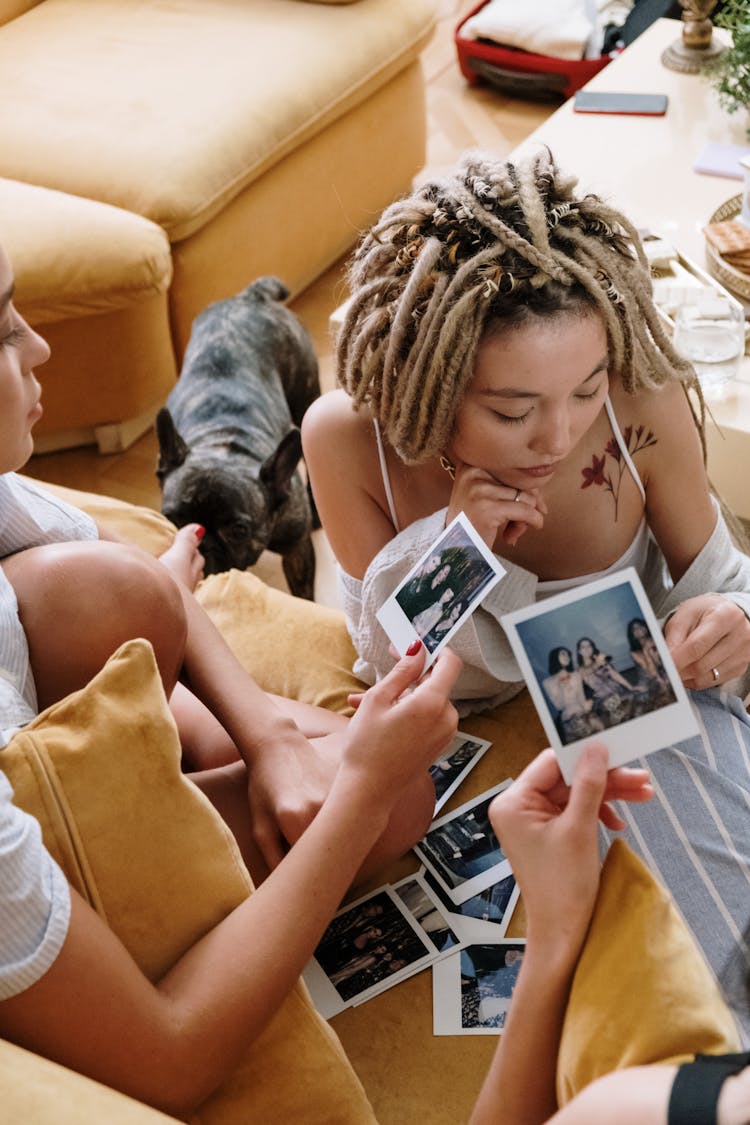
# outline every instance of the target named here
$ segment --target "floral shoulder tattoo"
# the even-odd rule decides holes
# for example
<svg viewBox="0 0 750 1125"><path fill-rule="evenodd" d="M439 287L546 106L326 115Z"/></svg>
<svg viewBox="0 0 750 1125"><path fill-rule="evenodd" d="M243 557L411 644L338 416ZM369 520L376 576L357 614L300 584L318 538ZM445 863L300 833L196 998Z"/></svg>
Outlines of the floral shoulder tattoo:
<svg viewBox="0 0 750 1125"><path fill-rule="evenodd" d="M614 436L607 443L602 457L593 454L591 465L582 469L583 481L581 485L582 490L596 484L612 494L615 511L615 522L617 519L620 487L627 468L622 452ZM652 431L641 425L634 429L630 424L624 429L622 434L626 449L632 458L643 450L657 443Z"/></svg>

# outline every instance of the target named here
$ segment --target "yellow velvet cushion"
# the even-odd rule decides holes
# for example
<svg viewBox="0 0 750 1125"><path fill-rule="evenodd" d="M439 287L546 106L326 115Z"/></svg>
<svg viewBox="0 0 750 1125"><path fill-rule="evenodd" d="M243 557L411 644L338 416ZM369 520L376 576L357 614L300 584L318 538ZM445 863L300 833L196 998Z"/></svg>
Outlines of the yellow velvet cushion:
<svg viewBox="0 0 750 1125"><path fill-rule="evenodd" d="M206 579L199 585L196 596L244 665L264 690L339 712L351 713L347 700L349 692L363 690L363 685L351 672L355 653L340 611L298 598L266 585L252 574L233 570Z"/></svg>
<svg viewBox="0 0 750 1125"><path fill-rule="evenodd" d="M699 1052L713 1054L738 1050L737 1029L709 968L667 893L623 840L616 840L607 855L591 927L575 975L565 1019L558 1059L557 1092L561 1106L595 1079L615 1069L655 1063L681 1063Z"/></svg>
<svg viewBox="0 0 750 1125"><path fill-rule="evenodd" d="M87 687L46 710L13 738L0 755L0 764L14 788L16 802L39 819L46 844L76 889L100 912L151 980L160 977L179 955L251 892L251 883L231 833L205 797L180 772L180 741L164 695L150 644L136 639L122 646ZM357 1123L374 1121L369 1105L335 1035L313 1010L303 985L299 983L234 1073L201 1108L195 1120L208 1125L235 1125L250 1120L287 1125L288 1121Z"/></svg>
<svg viewBox="0 0 750 1125"><path fill-rule="evenodd" d="M113 1090L8 1042L0 1041L0 1088L2 1092L2 1117L5 1122L31 1123L35 1125L145 1125L169 1125L177 1120Z"/></svg>

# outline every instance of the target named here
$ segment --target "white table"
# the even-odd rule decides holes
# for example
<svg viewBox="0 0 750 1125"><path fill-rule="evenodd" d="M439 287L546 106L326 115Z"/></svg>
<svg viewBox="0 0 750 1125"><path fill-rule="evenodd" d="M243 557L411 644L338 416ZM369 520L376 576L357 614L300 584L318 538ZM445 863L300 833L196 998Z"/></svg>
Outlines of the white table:
<svg viewBox="0 0 750 1125"><path fill-rule="evenodd" d="M750 118L747 113L729 114L721 108L714 89L703 76L681 74L663 67L660 54L680 33L680 21L662 19L655 23L587 85L587 89L667 93L670 102L665 117L633 117L574 113L571 101L565 103L515 150L514 156L540 144L547 144L560 165L578 175L581 187L603 196L627 214L637 226L658 230L682 253L705 268L707 264L702 228L719 205L743 189L741 181L693 172L693 163L706 142L749 145L746 131ZM711 479L738 516L750 519L750 358L745 358L741 378L734 383L732 399L711 405L716 424L708 425L709 472Z"/></svg>

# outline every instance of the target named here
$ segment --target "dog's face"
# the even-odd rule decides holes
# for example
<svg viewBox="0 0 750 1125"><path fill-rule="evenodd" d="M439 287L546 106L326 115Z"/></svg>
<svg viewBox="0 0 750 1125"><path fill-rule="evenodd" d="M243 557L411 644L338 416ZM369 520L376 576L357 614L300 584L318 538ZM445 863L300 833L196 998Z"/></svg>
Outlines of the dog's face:
<svg viewBox="0 0 750 1125"><path fill-rule="evenodd" d="M296 469L301 453L300 431L294 428L286 434L273 454L260 464L230 441L224 446L190 448L176 431L167 409L159 412L157 424L160 452L157 472L162 488L162 512L178 527L193 522L201 523L207 531L200 547L206 560L205 574L215 574L232 568L243 569L253 565L266 548L276 549L280 534L293 541L310 530L311 520L305 487Z"/></svg>

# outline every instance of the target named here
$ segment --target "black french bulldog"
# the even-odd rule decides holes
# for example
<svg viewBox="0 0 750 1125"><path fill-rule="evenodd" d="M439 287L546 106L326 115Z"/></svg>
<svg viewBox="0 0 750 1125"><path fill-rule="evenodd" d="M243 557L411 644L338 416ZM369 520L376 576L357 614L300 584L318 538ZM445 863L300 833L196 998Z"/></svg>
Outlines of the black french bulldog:
<svg viewBox="0 0 750 1125"><path fill-rule="evenodd" d="M178 526L197 521L207 529L202 544L206 575L253 565L265 548L281 554L284 573L292 593L312 600L315 569L311 530L319 525L309 491L297 467L302 453L299 426L306 409L320 394L317 360L310 337L295 315L282 304L289 292L280 279L262 276L234 297L210 305L195 318L178 382L156 418L160 454L157 471L162 490L162 513Z"/></svg>

